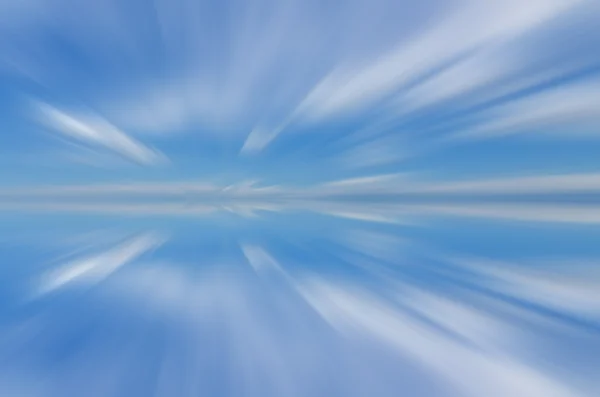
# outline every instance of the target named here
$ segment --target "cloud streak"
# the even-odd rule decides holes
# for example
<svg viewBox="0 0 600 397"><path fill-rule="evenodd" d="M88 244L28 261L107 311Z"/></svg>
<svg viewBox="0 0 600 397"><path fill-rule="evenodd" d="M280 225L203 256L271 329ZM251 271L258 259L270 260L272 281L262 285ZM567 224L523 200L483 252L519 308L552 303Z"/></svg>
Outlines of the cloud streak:
<svg viewBox="0 0 600 397"><path fill-rule="evenodd" d="M44 125L66 137L70 138L88 145L101 147L117 153L126 158L143 165L158 165L166 159L156 151L149 148L120 130L109 122L101 117L92 113L72 114L62 111L47 104L39 103L37 105L40 120Z"/></svg>

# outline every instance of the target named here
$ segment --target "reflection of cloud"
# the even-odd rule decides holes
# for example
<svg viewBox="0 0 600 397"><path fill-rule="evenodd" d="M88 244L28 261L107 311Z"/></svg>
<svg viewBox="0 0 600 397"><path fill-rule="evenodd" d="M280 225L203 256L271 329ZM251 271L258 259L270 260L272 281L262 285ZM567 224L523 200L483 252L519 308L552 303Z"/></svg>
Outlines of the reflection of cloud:
<svg viewBox="0 0 600 397"><path fill-rule="evenodd" d="M151 234L145 234L132 239L120 245L101 253L84 258L72 261L45 276L40 289L40 293L47 293L65 286L72 283L83 284L94 284L104 279L127 263L135 259L147 251L158 246L162 243L162 239L155 235Z"/></svg>
<svg viewBox="0 0 600 397"><path fill-rule="evenodd" d="M304 293L309 302L334 326L348 334L355 334L362 331L372 335L426 366L430 370L451 382L459 390L469 396L478 397L483 395L503 397L508 395L528 397L535 396L577 396L581 395L567 386L517 361L467 348L389 305L365 293L319 281L308 283L304 288Z"/></svg>
<svg viewBox="0 0 600 397"><path fill-rule="evenodd" d="M560 273L549 271L545 265L530 269L526 266L483 259L469 259L457 258L454 262L478 275L477 281L478 285L508 296L513 297L570 315L600 322L600 278L589 270L579 275L571 269L571 264L564 264L564 268Z"/></svg>
<svg viewBox="0 0 600 397"><path fill-rule="evenodd" d="M562 397L579 395L570 387L594 383L593 365L599 327L598 277L574 277L568 259L560 276L475 260L472 267L456 264L435 250L449 247L514 256L532 251L571 252L594 243L588 234L600 225L600 174L489 176L501 172L500 159L521 164L581 172L580 166L595 168L596 162L583 160L567 164L582 144L563 157L558 145L524 153L521 139L473 145L470 139L512 133L581 132L600 121L595 47L584 41L596 42L598 15L586 15L597 0L347 0L342 3L299 0L231 1L224 0L78 1L17 0L0 2L0 62L3 106L11 110L14 90L48 100L35 105L35 117L62 142L67 157L79 164L126 165L124 172L49 168L35 155L45 150L20 120L1 117L0 127L25 129L0 136L0 201L1 259L20 266L0 266L0 395L111 397L117 395L168 397L207 395L284 396L321 396ZM13 256L15 235L39 233L38 222L51 224L39 239L54 240L65 230L92 222L157 223L175 229L181 239L146 262L147 257L164 240L156 234L79 234L67 244L69 251L40 270L26 262L40 263L56 243ZM19 295L22 278L35 281L36 297L23 312L15 312L5 296ZM174 167L156 170L130 164L157 165L168 159L151 146L161 141ZM8 174L15 163L4 155L20 159L14 170L36 182L27 187ZM449 141L469 144L451 152L435 151ZM212 183L186 179L213 173ZM52 180L78 181L82 184L52 185ZM23 316L43 314L24 325ZM467 174L484 175L481 179L461 179Z"/></svg>
<svg viewBox="0 0 600 397"><path fill-rule="evenodd" d="M110 196L114 197L123 196L145 196L150 197L162 195L180 195L186 193L203 195L218 192L223 188L218 186L205 183L188 182L172 183L139 183L117 184L98 184L34 186L7 188L0 188L0 197L17 197L26 198L45 197L64 196L79 197L83 196L88 197L101 197Z"/></svg>
<svg viewBox="0 0 600 397"><path fill-rule="evenodd" d="M600 191L600 174L538 175L451 181L447 180L418 181L415 175L398 173L368 176L336 180L322 184L299 187L280 185L262 186L253 181L224 185L195 181L139 183L17 186L8 188L0 188L0 197L26 199L52 197L79 198L134 197L138 199L188 195L199 200L212 197L229 200L228 205L246 205L250 199L255 199L259 202L267 203L269 199L280 200L275 203L293 199L311 200L336 197L341 199L357 196L369 197L376 202L378 195L390 195L390 198L403 198L407 195L424 195L419 197L438 197L442 199L447 195L484 195L488 196L501 195L539 195L593 193Z"/></svg>
<svg viewBox="0 0 600 397"><path fill-rule="evenodd" d="M404 207L405 211L413 210L415 214L426 216L436 216L445 215L461 217L470 217L494 219L501 219L522 221L596 224L600 223L600 206L583 206L574 204L566 205L556 205L538 204L535 203L531 204L486 204L438 205L408 206Z"/></svg>
<svg viewBox="0 0 600 397"><path fill-rule="evenodd" d="M279 270L280 266L275 259L264 250L260 247L246 244L242 244L241 247L244 254L247 260L257 273L267 272L271 270Z"/></svg>
<svg viewBox="0 0 600 397"><path fill-rule="evenodd" d="M228 390L227 396L241 390L249 396L318 395L323 389L323 378L338 394L360 397L367 395L394 396L404 387L417 395L491 397L574 397L594 395L595 385L581 385L578 369L546 359L547 350L538 343L552 333L578 348L570 338L584 335L562 317L551 318L544 330L538 328L548 309L559 309L567 313L593 313L597 306L591 281L579 292L568 267L562 270L563 287L549 278L542 263L536 269L478 261L456 266L453 255L431 256L430 247L412 257L402 239L405 229L351 226L350 232L342 229L349 224L331 219L316 226L296 241L285 241L297 218L292 217L283 225L275 226L276 236L256 232L249 237L246 230L233 230L195 222L182 241L176 241L177 250L162 250L157 260L147 257L141 262L135 260L162 242L156 234L141 234L92 255L82 256L44 275L48 291L70 284L99 283L93 290L75 295L81 304L64 305L65 301L45 295L41 314L28 324L21 318L0 329L0 353L17 352L15 362L6 359L0 374L13 373L19 383L37 361L45 359L52 347L77 341L66 365L40 365L38 376L65 392L64 378L77 377L69 390L78 395L88 384L120 384L123 368L142 373L128 383L128 393L140 384L157 396L196 394L210 387ZM332 236L346 246L322 244ZM573 360L587 366L593 357L587 356ZM119 394L107 386L98 390L107 395ZM540 308L519 304L519 300L536 303ZM550 350L562 350L554 338ZM0 387L10 387L0 375ZM175 257L166 259L163 255L169 252ZM582 340L585 346L596 339ZM93 235L80 242L95 240ZM127 356L126 365L118 359Z"/></svg>
<svg viewBox="0 0 600 397"><path fill-rule="evenodd" d="M510 203L502 204L468 203L414 204L377 204L365 202L359 204L337 203L321 203L317 202L306 206L298 205L292 208L304 209L340 217L376 222L405 224L414 222L420 219L429 219L442 216L476 218L532 222L544 222L594 224L600 223L600 206L584 206L573 204L557 204L553 205L534 203Z"/></svg>

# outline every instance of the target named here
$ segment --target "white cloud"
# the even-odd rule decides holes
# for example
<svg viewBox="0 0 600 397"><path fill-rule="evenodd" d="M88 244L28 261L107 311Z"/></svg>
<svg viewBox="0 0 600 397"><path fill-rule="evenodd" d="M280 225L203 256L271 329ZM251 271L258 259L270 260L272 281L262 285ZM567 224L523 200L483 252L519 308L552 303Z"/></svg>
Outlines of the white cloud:
<svg viewBox="0 0 600 397"><path fill-rule="evenodd" d="M490 0L486 1L465 1L448 15L446 19L429 30L424 31L414 39L364 68L342 67L332 73L318 85L306 99L301 107L309 116L317 117L350 112L374 103L428 70L480 46L495 46L538 26L568 8L577 4L579 0L536 0L525 2L514 0L507 1ZM486 80L487 72L481 72L481 80ZM459 86L452 91L466 89Z"/></svg>
<svg viewBox="0 0 600 397"><path fill-rule="evenodd" d="M598 132L598 126L600 122L600 84L596 81L587 82L562 86L522 98L492 109L484 113L487 121L465 131L450 135L449 140L462 139L478 139L517 133L539 132L542 127L545 134L557 134L574 137L583 134L595 136Z"/></svg>
<svg viewBox="0 0 600 397"><path fill-rule="evenodd" d="M249 133L240 151L241 154L253 154L261 151L267 146L280 134L284 127L280 127L275 129L268 129L261 127L256 127Z"/></svg>
<svg viewBox="0 0 600 397"><path fill-rule="evenodd" d="M192 194L215 193L221 191L221 187L201 182L170 182L166 183L94 184L68 185L24 186L9 188L0 188L0 197L13 197L17 196L26 197L63 196L75 196L79 197L84 196L125 196L140 195L144 196L159 195L182 195L188 193Z"/></svg>
<svg viewBox="0 0 600 397"><path fill-rule="evenodd" d="M157 164L163 161L164 157L157 152L145 146L140 142L129 136L106 120L99 116L91 113L75 114L70 114L43 103L38 103L37 108L42 122L49 127L58 132L66 136L89 145L96 145L108 149L136 162L146 165L152 165Z"/></svg>

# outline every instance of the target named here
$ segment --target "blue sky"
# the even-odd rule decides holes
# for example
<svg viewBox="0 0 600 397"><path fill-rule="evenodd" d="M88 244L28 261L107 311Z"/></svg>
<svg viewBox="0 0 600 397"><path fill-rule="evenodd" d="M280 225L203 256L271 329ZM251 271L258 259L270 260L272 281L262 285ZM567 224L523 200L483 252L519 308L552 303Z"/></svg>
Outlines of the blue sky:
<svg viewBox="0 0 600 397"><path fill-rule="evenodd" d="M36 397L81 396L294 396L589 397L600 394L596 372L600 365L600 199L600 4L593 0L373 0L321 1L89 0L0 0L0 395Z"/></svg>
<svg viewBox="0 0 600 397"><path fill-rule="evenodd" d="M599 36L594 2L562 0L536 0L525 5L500 2L402 2L394 1L306 2L114 1L90 2L28 0L18 4L3 2L0 48L2 53L2 179L5 183L74 182L121 180L257 179L275 183L310 183L316 180L404 171L429 173L440 178L483 175L597 172L596 108L599 61L594 49Z"/></svg>

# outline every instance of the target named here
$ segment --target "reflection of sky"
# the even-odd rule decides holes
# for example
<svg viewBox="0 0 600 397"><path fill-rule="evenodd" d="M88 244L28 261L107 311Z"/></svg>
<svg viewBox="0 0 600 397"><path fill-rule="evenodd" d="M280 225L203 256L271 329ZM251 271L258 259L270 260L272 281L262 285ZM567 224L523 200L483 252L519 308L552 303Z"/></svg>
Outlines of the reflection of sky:
<svg viewBox="0 0 600 397"><path fill-rule="evenodd" d="M594 260L598 255L596 226L440 219L410 224L391 224L300 212L266 213L254 219L226 213L190 219L128 219L82 215L66 223L63 215L24 216L24 221L2 229L2 329L0 386L12 395L276 395L396 395L400 389L418 395L446 396L479 395L593 395L599 346L598 270Z"/></svg>
<svg viewBox="0 0 600 397"><path fill-rule="evenodd" d="M599 6L595 0L468 0L415 2L391 0L328 2L309 1L115 0L0 1L0 396L297 396L586 397L599 395L600 341L600 153Z"/></svg>

